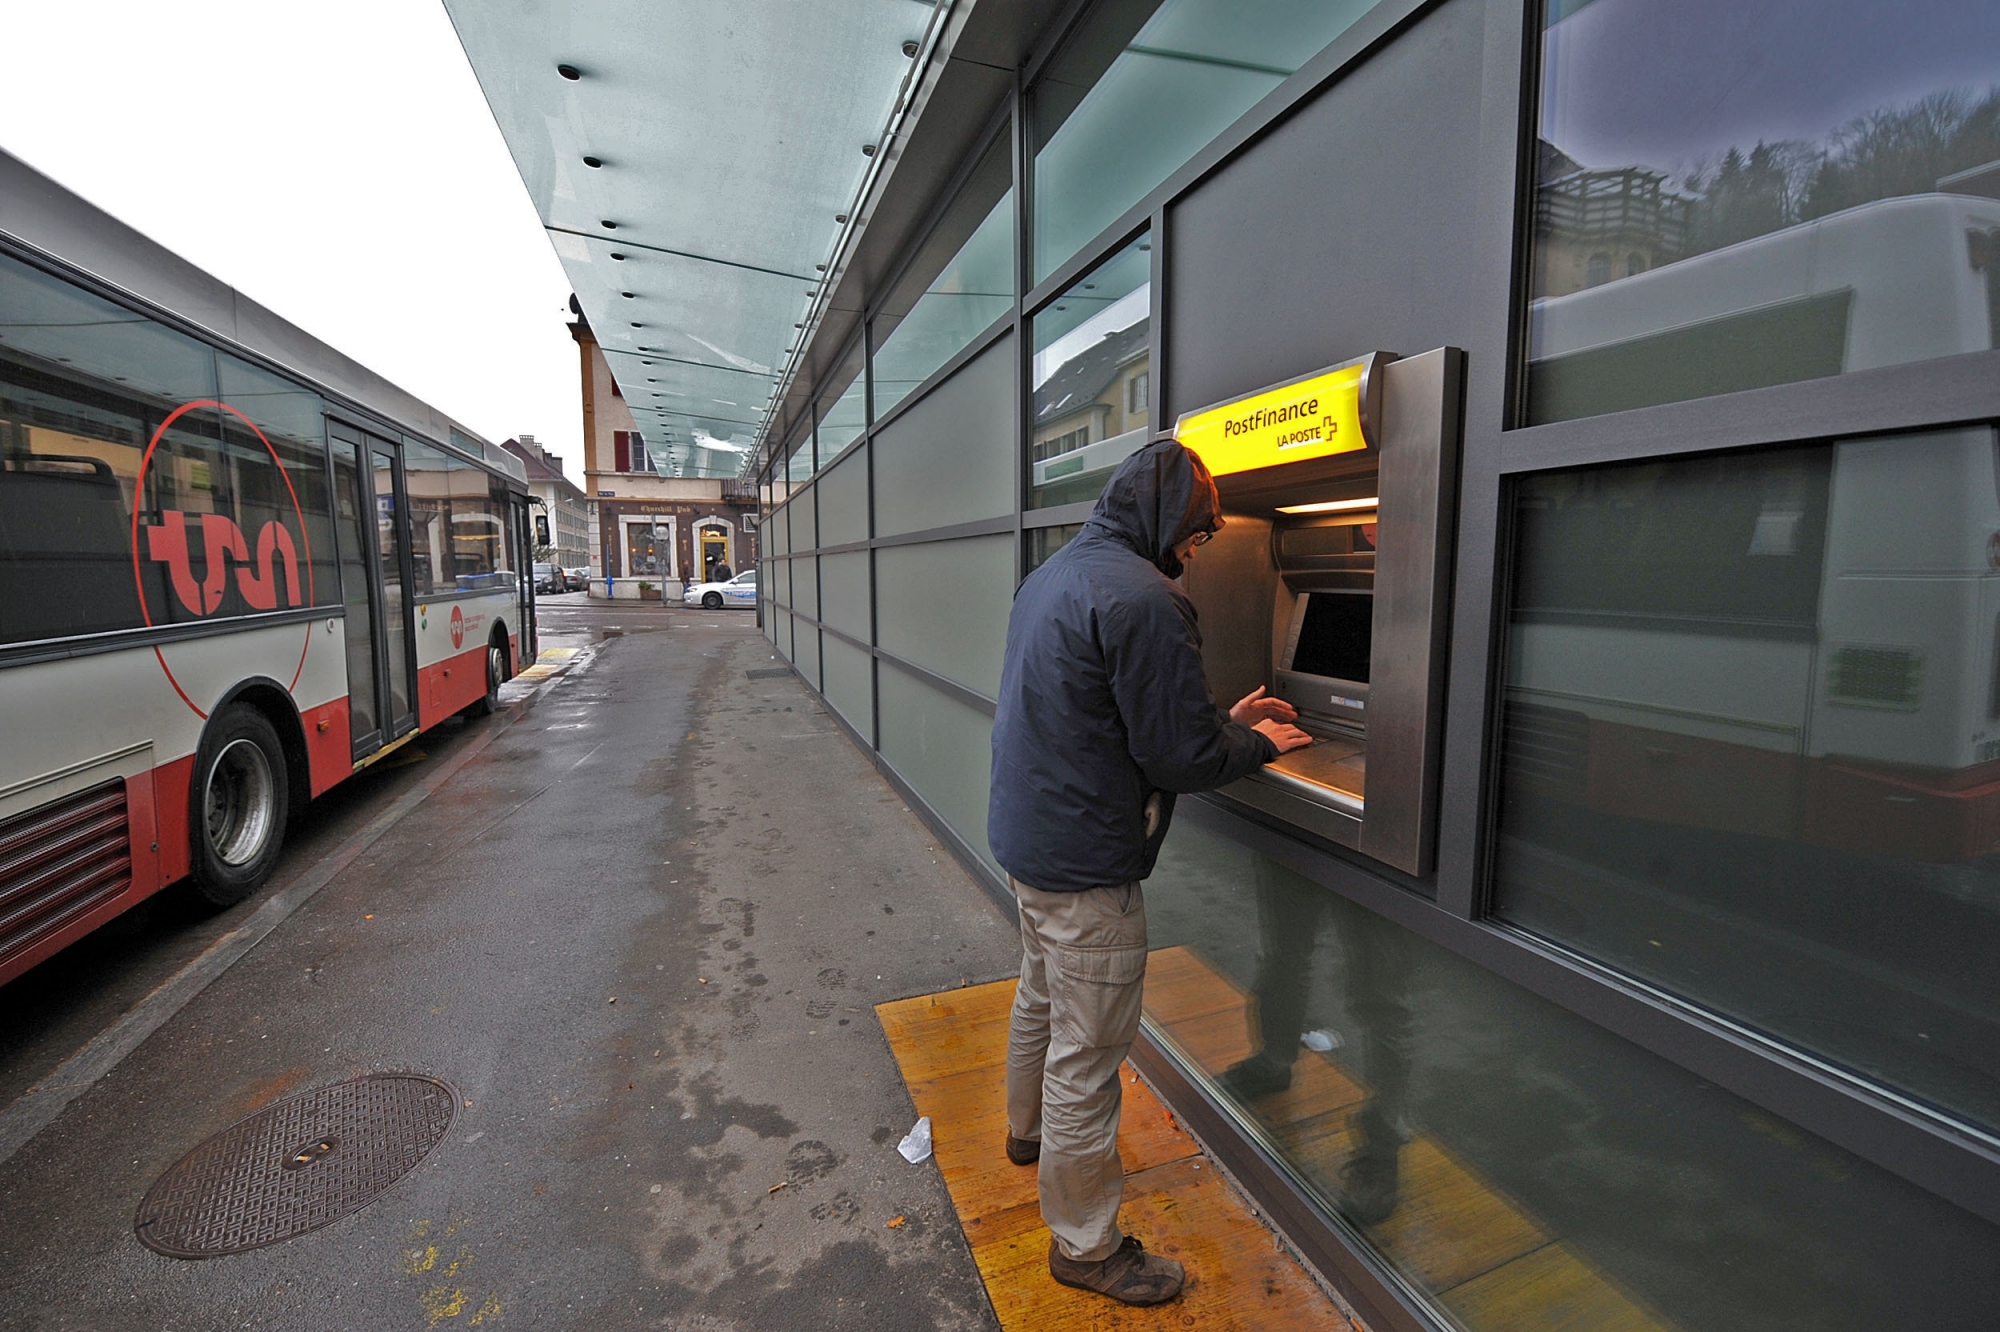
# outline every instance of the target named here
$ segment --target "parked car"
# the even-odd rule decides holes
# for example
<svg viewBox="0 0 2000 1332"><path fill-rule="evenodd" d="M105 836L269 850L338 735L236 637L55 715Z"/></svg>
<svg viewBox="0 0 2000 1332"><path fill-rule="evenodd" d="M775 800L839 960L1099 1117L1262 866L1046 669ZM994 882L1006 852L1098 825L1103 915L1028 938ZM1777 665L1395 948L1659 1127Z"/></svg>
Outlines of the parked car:
<svg viewBox="0 0 2000 1332"><path fill-rule="evenodd" d="M559 593L566 590L562 573L556 566L550 563L536 562L533 566L534 587L537 593Z"/></svg>
<svg viewBox="0 0 2000 1332"><path fill-rule="evenodd" d="M588 566L581 566L570 568L566 568L562 571L569 591L587 591L589 587L590 575Z"/></svg>
<svg viewBox="0 0 2000 1332"><path fill-rule="evenodd" d="M698 605L708 609L719 609L729 606L750 608L755 606L757 595L757 572L753 568L722 582L693 583L685 589L683 599L685 605L694 606Z"/></svg>

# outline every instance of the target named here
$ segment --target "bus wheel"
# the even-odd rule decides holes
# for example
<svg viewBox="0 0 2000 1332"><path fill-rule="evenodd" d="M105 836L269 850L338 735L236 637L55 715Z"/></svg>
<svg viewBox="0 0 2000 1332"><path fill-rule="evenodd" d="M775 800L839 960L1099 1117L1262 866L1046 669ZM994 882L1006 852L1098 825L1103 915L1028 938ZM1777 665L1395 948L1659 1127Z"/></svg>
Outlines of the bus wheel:
<svg viewBox="0 0 2000 1332"><path fill-rule="evenodd" d="M287 815L287 774L279 737L268 719L255 709L238 703L212 717L198 748L190 802L193 879L200 897L217 906L233 906L254 892L270 875L281 851Z"/></svg>
<svg viewBox="0 0 2000 1332"><path fill-rule="evenodd" d="M720 594L715 592L705 593L702 600L703 607L710 610L722 609L723 600Z"/></svg>
<svg viewBox="0 0 2000 1332"><path fill-rule="evenodd" d="M496 638L490 641L486 653L486 691L480 699L476 700L464 710L469 717L479 717L489 715L497 709L501 685L509 678L506 648L503 639Z"/></svg>

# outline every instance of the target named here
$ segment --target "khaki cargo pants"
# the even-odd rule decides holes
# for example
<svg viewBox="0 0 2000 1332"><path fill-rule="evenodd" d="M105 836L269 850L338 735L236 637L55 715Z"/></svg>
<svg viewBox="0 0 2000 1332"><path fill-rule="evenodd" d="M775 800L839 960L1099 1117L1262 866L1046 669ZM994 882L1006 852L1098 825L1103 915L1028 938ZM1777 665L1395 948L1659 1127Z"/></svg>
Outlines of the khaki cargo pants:
<svg viewBox="0 0 2000 1332"><path fill-rule="evenodd" d="M1040 1141L1039 1186L1041 1215L1068 1257L1097 1262L1115 1253L1123 1238L1116 1220L1122 1196L1123 1170L1116 1143L1123 1095L1118 1071L1138 1031L1147 954L1147 930L1141 886L1136 882L1075 892L1047 892L1013 880L1020 911L1023 952L1021 976L1011 1020L1007 1080L1009 1130L1015 1138Z"/></svg>

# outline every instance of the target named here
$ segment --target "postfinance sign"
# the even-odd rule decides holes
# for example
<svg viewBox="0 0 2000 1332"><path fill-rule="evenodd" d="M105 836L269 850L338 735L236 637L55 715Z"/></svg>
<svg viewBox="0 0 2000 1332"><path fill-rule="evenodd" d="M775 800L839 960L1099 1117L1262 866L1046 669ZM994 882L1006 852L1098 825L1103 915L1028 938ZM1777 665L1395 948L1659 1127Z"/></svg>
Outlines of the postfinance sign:
<svg viewBox="0 0 2000 1332"><path fill-rule="evenodd" d="M1200 456L1212 474L1220 476L1366 448L1360 417L1360 397L1364 366L1358 363L1299 380L1183 416L1176 425L1175 438Z"/></svg>

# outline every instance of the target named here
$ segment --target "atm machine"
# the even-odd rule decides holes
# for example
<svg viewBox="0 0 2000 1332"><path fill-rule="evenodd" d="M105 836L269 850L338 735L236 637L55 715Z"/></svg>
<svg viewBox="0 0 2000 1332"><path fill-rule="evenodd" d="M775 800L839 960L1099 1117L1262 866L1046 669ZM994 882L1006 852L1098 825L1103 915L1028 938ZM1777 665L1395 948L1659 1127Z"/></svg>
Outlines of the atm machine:
<svg viewBox="0 0 2000 1332"><path fill-rule="evenodd" d="M1448 347L1405 359L1382 351L1180 417L1174 435L1204 459L1218 484L1226 525L1189 565L1184 584L1201 617L1205 667L1216 698L1234 701L1261 685L1298 708L1298 724L1316 740L1217 793L1222 802L1243 805L1416 876L1430 873L1434 849L1451 534L1454 526L1463 352Z"/></svg>

